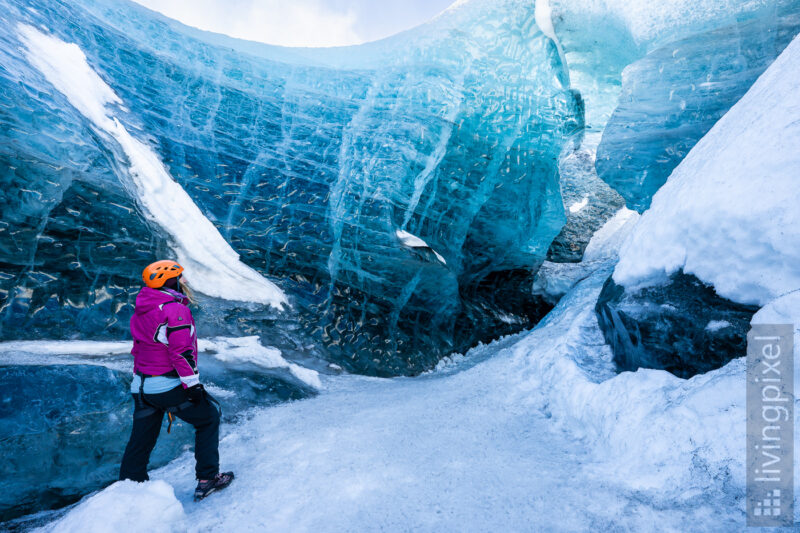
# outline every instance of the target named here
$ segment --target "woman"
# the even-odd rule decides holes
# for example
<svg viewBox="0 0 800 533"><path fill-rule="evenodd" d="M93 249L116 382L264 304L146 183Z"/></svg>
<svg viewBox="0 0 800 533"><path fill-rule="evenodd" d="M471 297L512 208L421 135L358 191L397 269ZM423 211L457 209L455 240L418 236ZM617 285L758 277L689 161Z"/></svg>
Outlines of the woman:
<svg viewBox="0 0 800 533"><path fill-rule="evenodd" d="M144 286L137 295L135 311L130 323L133 340L134 374L131 390L135 403L133 427L121 464L120 479L129 479L142 482L148 479L147 466L161 428L163 417L166 412L171 426L173 415L194 426L197 487L194 500L200 500L217 490L227 487L235 477L232 472L220 473L218 448L220 415L216 402L203 388L197 370L197 340L194 321L189 306L191 294L181 280L183 267L174 261L162 260L148 265L143 272Z"/></svg>

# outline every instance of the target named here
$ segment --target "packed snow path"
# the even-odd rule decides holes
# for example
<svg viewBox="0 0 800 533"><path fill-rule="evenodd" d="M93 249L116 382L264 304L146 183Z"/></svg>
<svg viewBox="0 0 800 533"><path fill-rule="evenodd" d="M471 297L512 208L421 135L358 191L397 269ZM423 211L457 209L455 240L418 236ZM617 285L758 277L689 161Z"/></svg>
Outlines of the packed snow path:
<svg viewBox="0 0 800 533"><path fill-rule="evenodd" d="M469 372L444 379L397 380L390 383L354 379L338 390L312 400L290 404L265 411L222 444L223 468L235 470L238 477L230 489L201 503L192 503L193 459L186 457L153 476L171 483L188 516L185 525L190 530L281 531L391 531L422 530L527 531L531 530L606 531L622 523L639 530L651 529L653 518L680 531L693 522L679 510L655 511L590 473L592 459L583 445L553 428L543 413L529 411L503 386L502 379L482 384Z"/></svg>
<svg viewBox="0 0 800 533"><path fill-rule="evenodd" d="M607 515L603 507L616 497L595 483L576 500L574 482L583 477L584 448L551 429L542 413L532 413L503 399L502 391L490 390L499 384L484 384L478 391L467 375L444 380L415 380L376 384L354 379L350 386L311 401L285 406L262 413L241 432L229 436L222 448L225 468L233 468L239 476L232 489L198 505L188 502L193 486L193 462L185 459L157 474L174 485L189 517L188 522L202 529L215 529L216 524L238 530L314 531L443 529L510 530L522 531L535 524L545 527L586 530L603 521L599 514Z"/></svg>

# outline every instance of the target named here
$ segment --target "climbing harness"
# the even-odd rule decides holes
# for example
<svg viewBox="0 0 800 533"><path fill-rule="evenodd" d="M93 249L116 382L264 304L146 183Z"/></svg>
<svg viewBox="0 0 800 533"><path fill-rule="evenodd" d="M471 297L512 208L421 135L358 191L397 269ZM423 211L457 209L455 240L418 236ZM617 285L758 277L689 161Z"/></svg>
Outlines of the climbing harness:
<svg viewBox="0 0 800 533"><path fill-rule="evenodd" d="M193 405L191 401L188 400L176 406L172 406L164 408L159 408L152 405L147 402L143 391L145 379L149 377L159 377L157 376L144 374L138 371L134 372L140 377L139 391L135 398L136 407L134 415L134 419L144 418L152 415L160 411L167 413L168 421L167 434L171 433L171 427L174 420L174 414ZM177 371L161 375L167 377L178 377ZM218 402L212 399L215 403L219 406Z"/></svg>

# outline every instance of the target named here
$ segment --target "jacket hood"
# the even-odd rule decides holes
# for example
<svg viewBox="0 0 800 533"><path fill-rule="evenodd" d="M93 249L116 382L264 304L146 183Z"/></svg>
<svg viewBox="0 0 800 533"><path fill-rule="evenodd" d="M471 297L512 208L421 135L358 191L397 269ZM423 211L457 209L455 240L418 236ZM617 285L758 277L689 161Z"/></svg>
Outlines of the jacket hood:
<svg viewBox="0 0 800 533"><path fill-rule="evenodd" d="M145 313L162 304L176 301L188 306L188 298L184 295L169 288L155 289L145 286L139 292L136 299L135 313L140 314Z"/></svg>

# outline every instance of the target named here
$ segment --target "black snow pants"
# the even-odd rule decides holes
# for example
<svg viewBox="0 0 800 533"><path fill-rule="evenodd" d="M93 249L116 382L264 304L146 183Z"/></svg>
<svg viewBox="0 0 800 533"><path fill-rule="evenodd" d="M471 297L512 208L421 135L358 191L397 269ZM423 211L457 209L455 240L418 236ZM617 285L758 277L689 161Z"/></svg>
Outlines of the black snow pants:
<svg viewBox="0 0 800 533"><path fill-rule="evenodd" d="M188 397L181 385L173 389L163 393L144 395L145 402L139 401L138 394L133 394L135 406L133 426L130 438L125 450L121 465L119 479L123 480L128 479L141 482L149 479L147 468L150 456L159 435L164 415L167 410L182 406L172 414L195 427L195 444L196 478L206 480L213 478L219 471L219 455L218 451L220 412L216 403L207 397L196 403L188 403Z"/></svg>

